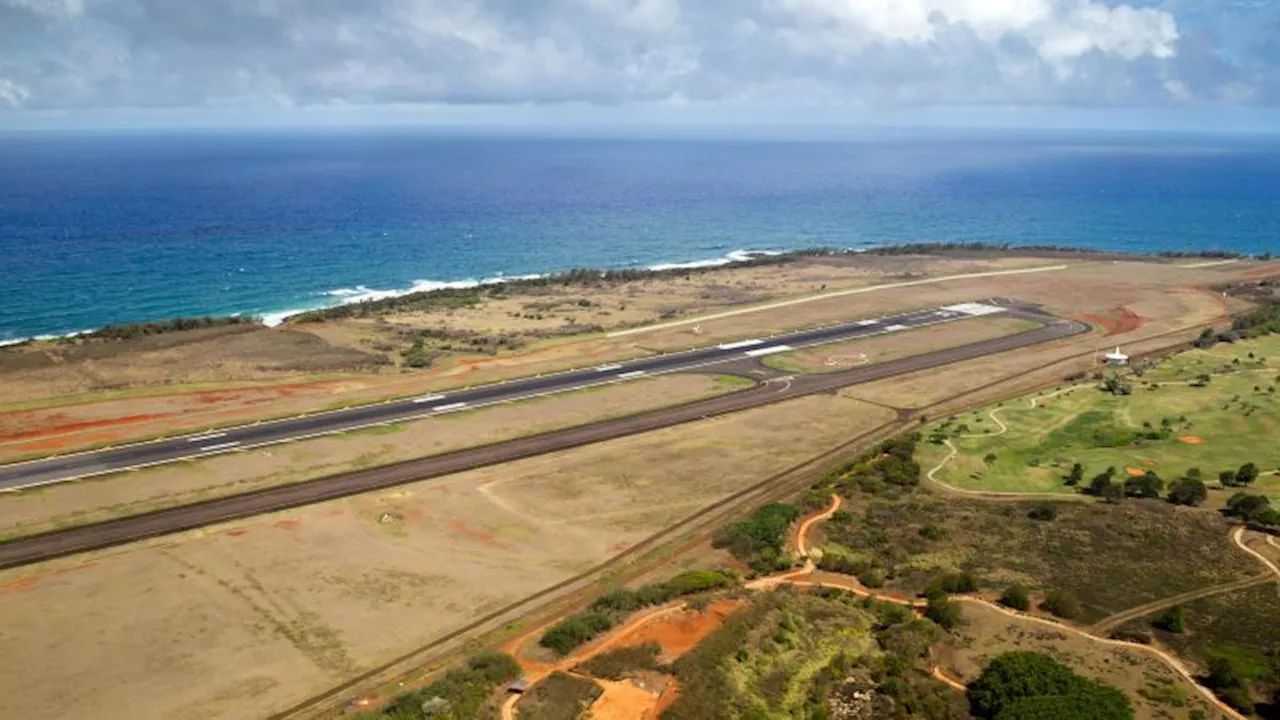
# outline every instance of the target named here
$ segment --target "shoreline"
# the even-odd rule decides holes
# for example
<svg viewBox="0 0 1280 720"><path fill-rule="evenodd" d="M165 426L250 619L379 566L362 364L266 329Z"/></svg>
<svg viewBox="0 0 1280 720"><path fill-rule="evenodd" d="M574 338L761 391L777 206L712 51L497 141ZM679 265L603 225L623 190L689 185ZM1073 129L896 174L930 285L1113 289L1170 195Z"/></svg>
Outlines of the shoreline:
<svg viewBox="0 0 1280 720"><path fill-rule="evenodd" d="M195 314L108 324L100 327L59 333L42 333L18 338L0 339L0 351L41 342L56 342L78 338L91 339L126 328L154 328L142 334L156 334L183 328L162 328L188 321L201 321L211 324L253 323L269 327L278 327L294 323L327 320L326 315L340 314L343 307L394 305L394 301L406 298L447 297L458 292L493 286L517 286L558 282L581 282L592 275L607 280L639 279L683 272L700 272L796 261L807 258L853 256L865 254L886 255L938 254L955 256L1000 254L1025 257L1110 259L1127 261L1190 259L1230 261L1272 259L1270 254L1256 255L1218 250L1139 253L1070 246L951 242L922 242L849 248L810 248L753 250L737 249L719 257L685 262L657 263L642 268L616 267L572 269L536 274L498 275L481 279L439 280L419 280L408 288L381 290L362 285L319 292L335 301L313 307L213 315Z"/></svg>

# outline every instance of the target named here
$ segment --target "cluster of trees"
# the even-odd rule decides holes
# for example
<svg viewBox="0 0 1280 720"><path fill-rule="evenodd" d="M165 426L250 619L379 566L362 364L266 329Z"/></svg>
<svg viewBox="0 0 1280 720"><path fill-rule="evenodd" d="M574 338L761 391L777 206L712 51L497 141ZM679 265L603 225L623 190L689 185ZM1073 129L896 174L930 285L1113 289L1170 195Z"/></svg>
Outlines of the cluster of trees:
<svg viewBox="0 0 1280 720"><path fill-rule="evenodd" d="M1049 593L1039 606L1044 610L1058 617L1066 619L1073 619L1079 616L1081 609L1079 601L1073 593L1063 590L1056 590ZM1001 605L1024 612L1030 610L1032 605L1030 594L1027 588L1019 584L1014 584L1005 589L998 601Z"/></svg>
<svg viewBox="0 0 1280 720"><path fill-rule="evenodd" d="M178 318L161 321L108 326L98 330L68 338L68 342L88 340L120 340L207 328L240 325L255 325L258 321L252 317L234 316L215 317Z"/></svg>
<svg viewBox="0 0 1280 720"><path fill-rule="evenodd" d="M958 626L963 620L962 608L950 599L950 594L976 591L979 586L977 578L972 573L962 572L941 575L934 578L926 587L923 594L927 602L925 617L941 627L949 630Z"/></svg>
<svg viewBox="0 0 1280 720"><path fill-rule="evenodd" d="M486 652L472 656L463 667L452 669L439 678L420 690L397 697L391 704L379 711L362 716L368 720L439 720L476 717L484 703L498 686L514 681L520 674L520 668L513 658L505 654Z"/></svg>
<svg viewBox="0 0 1280 720"><path fill-rule="evenodd" d="M1083 488L1083 492L1115 503L1125 498L1159 498L1163 495L1169 502L1177 505L1198 506L1206 499L1208 488L1203 479L1203 471L1198 468L1191 468L1181 477L1167 484L1151 469L1138 476L1129 476L1122 480L1117 478L1117 470L1113 465L1092 478ZM1255 463L1246 463L1236 470L1225 470L1219 473L1219 480L1224 487L1248 487L1259 477L1259 471ZM1077 486L1082 482L1085 468L1079 463L1075 463L1066 480L1066 485Z"/></svg>
<svg viewBox="0 0 1280 720"><path fill-rule="evenodd" d="M1210 328L1205 329L1194 343L1196 347L1206 349L1220 342L1230 342L1272 334L1280 333L1280 300L1271 295L1269 286L1265 296L1256 295L1251 298L1259 305L1252 311L1239 317L1234 321L1230 330L1222 332L1217 332Z"/></svg>
<svg viewBox="0 0 1280 720"><path fill-rule="evenodd" d="M765 573L790 567L792 561L787 555L784 547L789 527L800 515L800 509L793 504L781 503L770 503L758 509L745 520L720 528L713 537L713 547L726 549L738 559L746 563L756 572Z"/></svg>
<svg viewBox="0 0 1280 720"><path fill-rule="evenodd" d="M1280 527L1280 511L1272 507L1267 496L1238 492L1228 499L1224 512L1228 516L1238 518L1243 521L1269 527Z"/></svg>
<svg viewBox="0 0 1280 720"><path fill-rule="evenodd" d="M1027 651L1016 651L995 657L975 681L968 686L967 695L972 716L985 720L1131 720L1134 716L1133 709L1124 694L1115 688L1081 676L1048 655Z"/></svg>
<svg viewBox="0 0 1280 720"><path fill-rule="evenodd" d="M612 628L616 623L629 614L643 608L664 603L676 598L716 589L731 587L737 583L737 579L729 573L709 570L696 570L683 573L665 582L649 584L633 590L624 588L615 589L600 597L584 610L567 617L546 631L538 644L562 655Z"/></svg>
<svg viewBox="0 0 1280 720"><path fill-rule="evenodd" d="M843 465L835 471L838 485L853 485L869 493L878 494L887 486L912 487L919 485L922 473L920 465L915 459L915 451L920 438L919 433L912 433L885 441L855 460Z"/></svg>

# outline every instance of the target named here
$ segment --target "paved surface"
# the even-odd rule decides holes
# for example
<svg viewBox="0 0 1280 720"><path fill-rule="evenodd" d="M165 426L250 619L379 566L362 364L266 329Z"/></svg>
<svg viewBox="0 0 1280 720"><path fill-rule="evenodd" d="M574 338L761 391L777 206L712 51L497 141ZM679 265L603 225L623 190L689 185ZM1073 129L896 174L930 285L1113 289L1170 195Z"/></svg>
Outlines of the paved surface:
<svg viewBox="0 0 1280 720"><path fill-rule="evenodd" d="M1008 307L1006 313L1048 323L1031 331L837 373L796 377L786 384L771 383L749 390L682 405L333 477L318 479L14 540L0 544L0 568L8 568L275 511L297 507L639 433L889 377L1017 349L1085 332L1089 326L1072 321L1060 320L1030 308ZM919 326L946 320L931 311L877 320L877 325L850 325L782 336L753 347L764 349L778 346L784 338L793 348L800 345L799 337L807 337L812 345L824 336L829 342L857 336L853 328L864 328L862 335L909 321ZM658 362L679 369L691 369L740 360L746 350L739 346L693 362L689 357L708 350L636 361L629 366ZM525 383L510 383L469 392L488 392ZM150 449L152 443L114 451ZM582 371L555 376L583 378ZM363 413L399 404L358 409ZM79 456L91 462L101 462L95 455ZM617 374L631 371L614 369L606 372ZM171 447L174 441L153 444Z"/></svg>
<svg viewBox="0 0 1280 720"><path fill-rule="evenodd" d="M1035 314L1003 301L1002 305L973 303L927 310L732 343L583 369L329 412L314 414L84 453L73 454L0 467L0 491L32 487L217 454L228 453L362 428L460 411L670 373L700 369L710 370L747 358L761 357L777 352L961 320L1001 307L1004 313Z"/></svg>

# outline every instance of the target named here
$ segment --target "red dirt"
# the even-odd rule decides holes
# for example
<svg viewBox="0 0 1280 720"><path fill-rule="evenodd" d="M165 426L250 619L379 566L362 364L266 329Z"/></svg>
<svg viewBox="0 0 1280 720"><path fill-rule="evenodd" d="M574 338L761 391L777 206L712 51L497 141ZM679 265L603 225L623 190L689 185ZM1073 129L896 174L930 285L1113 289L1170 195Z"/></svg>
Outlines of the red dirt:
<svg viewBox="0 0 1280 720"><path fill-rule="evenodd" d="M273 527L283 530L290 531L295 531L300 527L301 523L299 520L293 519L285 519L277 521L273 525Z"/></svg>
<svg viewBox="0 0 1280 720"><path fill-rule="evenodd" d="M653 717L659 717L678 699L679 689L678 684L675 678L671 678L666 688L658 699L657 703L654 709L654 713Z"/></svg>
<svg viewBox="0 0 1280 720"><path fill-rule="evenodd" d="M656 640L662 647L664 661L668 662L678 658L692 649L723 624L726 619L745 606L740 600L724 599L711 604L706 610L701 612L685 611L647 623L620 637L611 645L617 647L637 645Z"/></svg>
<svg viewBox="0 0 1280 720"><path fill-rule="evenodd" d="M1149 459L1143 459L1142 461L1144 465L1150 466L1154 466L1157 464L1155 460Z"/></svg>
<svg viewBox="0 0 1280 720"><path fill-rule="evenodd" d="M245 535L248 531L240 529L242 530L232 530L225 533L227 536L234 537L239 537Z"/></svg>
<svg viewBox="0 0 1280 720"><path fill-rule="evenodd" d="M500 544L492 533L476 530L469 527L460 520L456 519L452 521L452 528L455 532L468 538L490 546L496 546Z"/></svg>
<svg viewBox="0 0 1280 720"><path fill-rule="evenodd" d="M605 691L591 706L589 711L592 720L650 720L657 717L656 710L660 696L640 688L628 681L609 681L592 678Z"/></svg>
<svg viewBox="0 0 1280 720"><path fill-rule="evenodd" d="M1126 473L1131 477L1140 477L1144 476L1146 471L1139 468L1131 468L1126 468Z"/></svg>
<svg viewBox="0 0 1280 720"><path fill-rule="evenodd" d="M1191 436L1182 436L1178 439L1182 442L1187 444L1196 445L1204 444L1205 441L1201 438L1196 436Z"/></svg>
<svg viewBox="0 0 1280 720"><path fill-rule="evenodd" d="M154 421L174 416L179 413L161 413L159 414L143 414L127 416L105 420L81 421L41 428L37 428L4 434L0 434L0 442L5 442L53 434L62 434L86 430L106 428L115 426Z"/></svg>
<svg viewBox="0 0 1280 720"><path fill-rule="evenodd" d="M1280 275L1280 263L1272 263L1241 273L1241 277L1252 278L1268 278L1276 275Z"/></svg>
<svg viewBox="0 0 1280 720"><path fill-rule="evenodd" d="M1124 306L1118 306L1103 314L1091 314L1080 316L1079 320L1101 327L1106 335L1114 335L1127 333L1138 329L1146 320Z"/></svg>

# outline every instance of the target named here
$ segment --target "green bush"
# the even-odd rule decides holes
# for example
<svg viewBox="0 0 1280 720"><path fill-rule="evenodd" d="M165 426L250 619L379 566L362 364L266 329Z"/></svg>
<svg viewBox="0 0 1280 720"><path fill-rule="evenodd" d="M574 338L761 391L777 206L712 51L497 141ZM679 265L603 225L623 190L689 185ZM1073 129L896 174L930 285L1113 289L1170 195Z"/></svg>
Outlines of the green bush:
<svg viewBox="0 0 1280 720"><path fill-rule="evenodd" d="M736 558L745 562L758 572L769 572L779 568L784 559L784 544L790 525L800 516L800 511L796 506L782 503L771 503L760 508L746 520L723 527L716 534L713 540L713 547L728 549Z"/></svg>
<svg viewBox="0 0 1280 720"><path fill-rule="evenodd" d="M1010 608L1021 611L1028 611L1031 605L1029 594L1026 588L1017 584L1007 587L999 599L999 603Z"/></svg>
<svg viewBox="0 0 1280 720"><path fill-rule="evenodd" d="M1153 623L1156 627L1171 633L1182 633L1185 629L1185 613L1181 605L1176 605L1164 611Z"/></svg>
<svg viewBox="0 0 1280 720"><path fill-rule="evenodd" d="M539 644L562 655L612 628L617 620L609 613L596 610L586 610L566 617L547 631L540 640Z"/></svg>
<svg viewBox="0 0 1280 720"><path fill-rule="evenodd" d="M1038 652L1018 651L1003 654L992 660L977 679L967 687L971 715L986 720L1132 720L1133 712L1126 697L1116 689L1080 676L1050 656Z"/></svg>
<svg viewBox="0 0 1280 720"><path fill-rule="evenodd" d="M604 679L619 680L638 670L654 669L657 665L657 659L661 652L661 647L655 640L640 645L624 647L594 657L579 665L578 669L590 675Z"/></svg>
<svg viewBox="0 0 1280 720"><path fill-rule="evenodd" d="M926 596L927 602L924 616L946 630L957 628L963 620L962 610L959 605L951 601L947 593L940 591L933 591Z"/></svg>
<svg viewBox="0 0 1280 720"><path fill-rule="evenodd" d="M369 717L391 720L420 720L425 717L422 709L423 703L439 698L441 707L447 705L450 711L447 718L471 718L476 716L484 703L498 686L512 681L520 676L520 668L513 658L505 654L488 652L472 656L464 667L452 669L439 678L420 690L400 696L380 712L374 713Z"/></svg>
<svg viewBox="0 0 1280 720"><path fill-rule="evenodd" d="M1081 609L1078 599L1071 592L1063 590L1056 590L1049 593L1041 605L1043 609L1058 617L1066 619L1073 619L1079 616Z"/></svg>
<svg viewBox="0 0 1280 720"><path fill-rule="evenodd" d="M1028 513L1028 518L1043 521L1051 521L1057 518L1058 512L1058 508L1054 503L1047 501L1042 501L1035 504Z"/></svg>
<svg viewBox="0 0 1280 720"><path fill-rule="evenodd" d="M946 593L966 593L978 591L979 585L978 578L972 573L968 572L960 572L940 575L933 578L925 589L923 594L927 596L932 593L940 591Z"/></svg>

